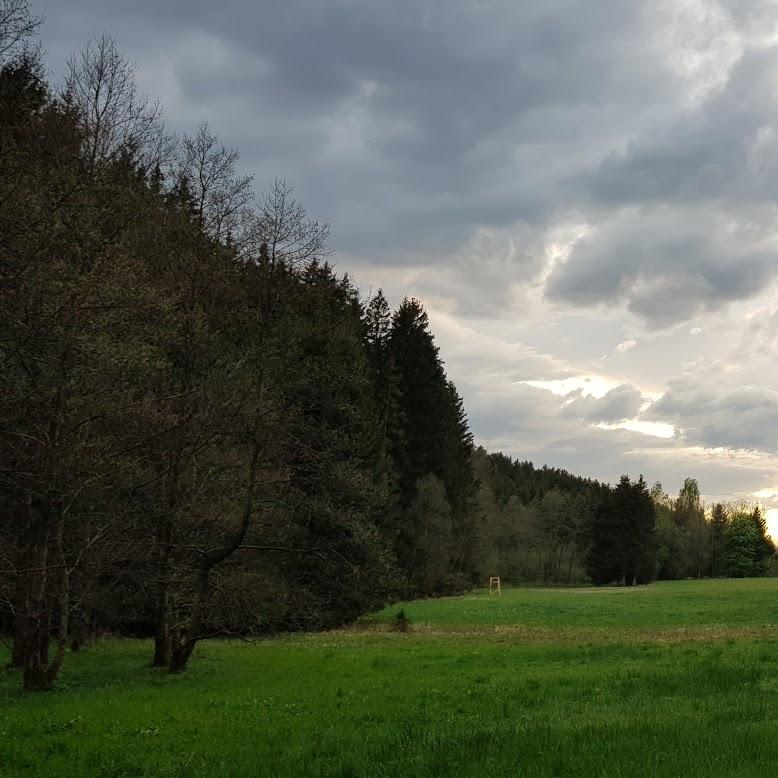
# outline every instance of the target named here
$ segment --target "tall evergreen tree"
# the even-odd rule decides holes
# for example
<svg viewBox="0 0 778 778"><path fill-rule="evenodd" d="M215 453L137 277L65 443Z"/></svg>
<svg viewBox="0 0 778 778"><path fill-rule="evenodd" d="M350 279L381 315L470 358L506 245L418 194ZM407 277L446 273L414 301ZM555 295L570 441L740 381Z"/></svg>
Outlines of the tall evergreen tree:
<svg viewBox="0 0 778 778"><path fill-rule="evenodd" d="M399 501L403 513L402 528L398 542L398 556L412 581L414 577L412 550L420 529L410 508L417 496L418 483L432 474L443 484L447 501L451 508L454 529L448 551L451 579L462 585L474 575L473 564L468 552L473 536L475 483L471 463L472 443L462 403L453 385L447 380L439 352L429 328L428 316L419 301L406 298L392 318L389 353L398 373L400 390L399 413L395 421L402 430L401 443L395 452L395 463L398 471Z"/></svg>
<svg viewBox="0 0 778 778"><path fill-rule="evenodd" d="M377 413L378 426L375 433L379 452L378 464L379 476L385 480L388 488L393 492L397 492L397 474L394 463L394 457L399 455L403 440L403 422L401 406L401 392L400 379L391 347L392 313L381 289L366 304L363 318L364 348L372 377ZM387 522L392 520L387 516Z"/></svg>

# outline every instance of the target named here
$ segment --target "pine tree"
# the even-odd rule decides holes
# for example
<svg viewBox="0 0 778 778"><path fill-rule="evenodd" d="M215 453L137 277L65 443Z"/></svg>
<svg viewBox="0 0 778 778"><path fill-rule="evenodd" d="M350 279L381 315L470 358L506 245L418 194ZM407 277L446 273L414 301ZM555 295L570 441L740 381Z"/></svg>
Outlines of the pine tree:
<svg viewBox="0 0 778 778"><path fill-rule="evenodd" d="M400 379L391 346L392 315L387 301L381 289L366 304L363 319L364 339L364 348L372 377L377 415L378 426L376 430L376 439L379 452L378 465L378 476L386 481L387 486L393 493L397 493L397 475L393 458L398 455L402 444L403 423L401 405L401 394Z"/></svg>
<svg viewBox="0 0 778 778"><path fill-rule="evenodd" d="M758 538L756 550L756 556L759 568L762 575L766 571L768 561L775 553L775 547L769 536L766 519L759 506L755 506L751 516Z"/></svg>
<svg viewBox="0 0 778 778"><path fill-rule="evenodd" d="M364 318L365 336L365 346L368 358L374 371L378 373L384 369L388 361L392 320L390 308L382 290L380 288L368 302L365 308Z"/></svg>
<svg viewBox="0 0 778 778"><path fill-rule="evenodd" d="M646 582L654 578L656 563L656 513L652 497L642 476L636 482L631 482L629 476L623 475L618 484L601 504L594 514L591 531L591 546L587 562L590 574L595 583L609 583L618 582L624 585Z"/></svg>
<svg viewBox="0 0 778 778"><path fill-rule="evenodd" d="M406 298L393 317L388 351L399 376L399 413L393 422L401 427L401 443L393 453L398 474L399 502L403 516L398 543L398 556L412 580L413 576L413 550L419 530L410 507L416 498L419 481L432 474L444 485L446 499L451 508L454 531L447 550L452 581L457 580L461 586L474 575L474 563L469 551L473 537L475 484L471 463L472 443L462 403L452 383L448 382L423 306L416 300Z"/></svg>

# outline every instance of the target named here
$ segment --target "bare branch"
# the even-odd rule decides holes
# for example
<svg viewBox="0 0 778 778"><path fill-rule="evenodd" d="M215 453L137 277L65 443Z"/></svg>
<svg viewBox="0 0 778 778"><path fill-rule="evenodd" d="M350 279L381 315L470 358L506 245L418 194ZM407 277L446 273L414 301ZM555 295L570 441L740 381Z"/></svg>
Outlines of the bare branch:
<svg viewBox="0 0 778 778"><path fill-rule="evenodd" d="M36 32L37 28L41 25L43 18L32 14L29 5L29 0L0 0L0 64L4 59L14 56Z"/></svg>
<svg viewBox="0 0 778 778"><path fill-rule="evenodd" d="M184 135L181 145L181 155L174 172L174 182L179 191L188 195L191 200L203 230L215 240L222 242L227 240L240 241L254 201L253 176L239 176L235 168L239 158L238 152L223 145L211 131L207 122L202 122L193 136Z"/></svg>
<svg viewBox="0 0 778 778"><path fill-rule="evenodd" d="M100 163L125 157L148 170L163 162L172 149L172 138L165 133L161 104L139 93L135 81L135 65L125 58L110 36L104 35L90 41L85 48L70 58L65 85L65 100L78 109L83 125L87 158L91 171Z"/></svg>
<svg viewBox="0 0 778 778"><path fill-rule="evenodd" d="M271 264L282 263L292 266L304 265L316 260L321 260L332 254L327 245L330 225L309 219L303 206L292 197L293 189L284 179L276 179L268 193L261 197L258 212L251 230L253 252L258 255L261 245L265 245Z"/></svg>

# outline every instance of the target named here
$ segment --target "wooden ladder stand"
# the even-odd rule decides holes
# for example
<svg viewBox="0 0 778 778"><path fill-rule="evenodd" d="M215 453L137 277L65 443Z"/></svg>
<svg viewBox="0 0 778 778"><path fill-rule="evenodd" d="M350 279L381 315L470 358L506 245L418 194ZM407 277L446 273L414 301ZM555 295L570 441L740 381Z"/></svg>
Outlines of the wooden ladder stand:
<svg viewBox="0 0 778 778"><path fill-rule="evenodd" d="M489 580L489 592L490 596L494 594L501 596L501 582L499 576L492 576Z"/></svg>

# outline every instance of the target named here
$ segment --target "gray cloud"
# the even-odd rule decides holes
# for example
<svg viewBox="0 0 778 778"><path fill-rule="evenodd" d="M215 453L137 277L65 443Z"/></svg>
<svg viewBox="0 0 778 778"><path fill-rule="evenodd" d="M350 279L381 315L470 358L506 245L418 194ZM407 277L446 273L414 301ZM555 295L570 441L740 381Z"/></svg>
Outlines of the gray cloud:
<svg viewBox="0 0 778 778"><path fill-rule="evenodd" d="M626 209L615 212L575 246L568 260L552 274L547 289L549 297L577 304L593 304L603 302L626 302L630 310L656 326L671 324L732 300L747 298L762 290L775 271L778 247L772 231L756 229L746 221L715 209L677 206L648 209Z"/></svg>
<svg viewBox="0 0 778 778"><path fill-rule="evenodd" d="M775 0L654 0L642 2L565 0L397 0L292 0L254 3L202 0L32 0L48 21L41 33L55 74L60 77L67 53L106 30L138 64L141 86L163 100L172 129L190 132L204 117L227 144L240 149L245 172L254 173L260 190L276 176L286 177L313 218L330 222L339 270L354 270L364 288L385 286L397 303L406 292L427 300L449 372L463 394L477 439L525 458L612 480L627 471L678 485L691 471L729 491L778 482L774 460L706 452L705 445L773 451L776 383L763 365L776 354L775 304L764 291L776 274L778 125ZM564 399L520 383L600 374L615 388L598 400L581 394ZM647 396L664 395L642 418L674 423L686 436L670 441L593 425L633 419ZM614 351L626 339L639 341L639 349Z"/></svg>
<svg viewBox="0 0 778 778"><path fill-rule="evenodd" d="M646 399L638 389L628 384L623 384L611 390L601 397L585 396L578 391L575 397L564 406L564 410L567 415L595 423L614 423L625 420L636 418Z"/></svg>
<svg viewBox="0 0 778 778"><path fill-rule="evenodd" d="M425 250L431 261L441 261L481 226L506 227L519 220L543 227L552 223L560 206L570 207L565 182L622 135L614 125L648 102L675 101L680 88L645 27L649 19L639 6L614 2L590 4L583 15L574 0L537 3L491 2L348 2L222 3L80 2L63 5L44 1L51 34L65 22L87 34L113 28L120 40L151 74L149 86L170 90L162 98L202 109L228 142L238 146L260 181L282 173L294 183L310 209L335 223L335 248L352 253L369 251L387 261L397 248Z"/></svg>
<svg viewBox="0 0 778 778"><path fill-rule="evenodd" d="M722 447L736 449L754 449L778 454L778 440L774 434L778 426L778 391L764 387L751 386L717 387L713 389L703 383L688 378L670 382L668 390L647 412L647 417L674 422L683 428L684 438L690 443L711 447Z"/></svg>
<svg viewBox="0 0 778 778"><path fill-rule="evenodd" d="M601 202L613 205L657 203L716 202L724 198L751 199L774 202L777 194L772 183L778 160L776 153L778 143L774 131L778 115L774 97L774 72L778 62L778 50L760 47L746 50L734 64L721 87L713 90L701 101L679 112L665 125L629 141L624 150L610 153L582 184Z"/></svg>
<svg viewBox="0 0 778 778"><path fill-rule="evenodd" d="M723 227L711 236L711 222L738 224L764 234L772 214L739 213L727 198L771 203L778 164L778 138L771 135L775 110L771 95L776 49L743 44L744 34L762 29L768 16L765 4L701 2L685 11L675 3L588 3L584 14L579 0L528 2L458 0L448 4L402 0L397 3L295 0L282 3L135 2L81 0L68 6L42 1L53 38L59 25L87 33L114 28L119 39L141 63L141 76L178 110L170 118L181 129L190 129L201 113L238 149L261 186L278 175L288 178L313 214L333 224L333 248L350 260L404 264L410 254L427 265L455 264L441 280L476 279L457 294L463 311L511 285L542 278L546 242L561 221L580 220L598 228L551 277L548 298L575 306L623 301L635 315L659 327L753 294L775 270L754 235L741 247L737 235L721 242ZM483 236L496 231L520 249L506 260L504 247ZM618 215L628 203L638 214ZM685 208L679 219L669 206Z"/></svg>
<svg viewBox="0 0 778 778"><path fill-rule="evenodd" d="M622 150L614 151L577 178L577 186L592 208L594 233L576 247L569 261L552 276L548 296L579 305L618 301L625 302L630 310L654 326L665 326L726 303L755 296L774 275L778 266L774 230L778 192L774 184L778 170L778 105L775 100L774 72L778 66L778 48L757 45L743 50L721 84L659 126L629 139Z"/></svg>

